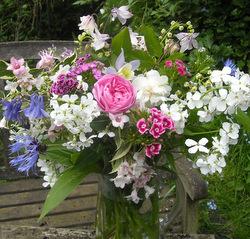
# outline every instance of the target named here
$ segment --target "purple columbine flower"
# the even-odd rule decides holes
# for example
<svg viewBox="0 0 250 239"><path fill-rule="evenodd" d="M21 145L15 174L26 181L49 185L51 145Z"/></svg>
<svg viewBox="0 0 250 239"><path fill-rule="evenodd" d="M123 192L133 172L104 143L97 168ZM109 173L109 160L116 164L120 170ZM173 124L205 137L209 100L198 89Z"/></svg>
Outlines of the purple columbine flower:
<svg viewBox="0 0 250 239"><path fill-rule="evenodd" d="M224 67L228 67L232 70L231 71L230 75L232 76L235 76L236 70L237 72L237 67L234 63L233 60L229 59L227 59L224 63Z"/></svg>
<svg viewBox="0 0 250 239"><path fill-rule="evenodd" d="M30 106L28 108L24 109L24 115L30 119L40 119L46 117L48 117L48 113L44 111L44 105L43 96L40 96L36 94L32 94L30 97Z"/></svg>
<svg viewBox="0 0 250 239"><path fill-rule="evenodd" d="M15 143L13 143L10 147L10 154L17 154L17 156L13 158L10 162L10 166L17 168L18 171L23 173L24 172L28 175L30 171L34 171L36 167L36 164L39 157L39 146L37 140L30 136L26 135L20 135L15 137Z"/></svg>
<svg viewBox="0 0 250 239"><path fill-rule="evenodd" d="M20 121L20 114L22 102L20 98L16 98L9 102L9 101L2 100L3 108L4 111L3 114L6 120L11 121L9 120L16 121Z"/></svg>

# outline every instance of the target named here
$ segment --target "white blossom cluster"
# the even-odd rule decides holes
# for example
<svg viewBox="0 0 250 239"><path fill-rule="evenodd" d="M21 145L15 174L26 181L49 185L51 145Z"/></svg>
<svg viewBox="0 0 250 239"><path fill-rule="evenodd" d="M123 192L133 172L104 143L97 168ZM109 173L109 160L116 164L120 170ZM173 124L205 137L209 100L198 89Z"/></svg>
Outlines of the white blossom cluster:
<svg viewBox="0 0 250 239"><path fill-rule="evenodd" d="M53 187L57 180L58 179L56 171L59 175L61 173L64 171L64 167L60 164L49 164L49 162L45 160L39 159L37 163L37 165L40 169L40 171L44 173L44 178L43 176L44 181L42 185L44 187Z"/></svg>
<svg viewBox="0 0 250 239"><path fill-rule="evenodd" d="M225 156L227 156L229 151L229 146L237 144L239 135L239 131L240 127L239 125L235 123L223 122L222 127L219 131L219 137L213 137L212 143L212 147L208 148L206 146L208 142L209 142L207 138L202 138L197 142L192 139L186 139L185 144L189 147L188 152L191 154L196 154L196 160L195 167L200 168L201 173L205 175L209 174L213 174L216 172L221 173L223 168L226 166Z"/></svg>
<svg viewBox="0 0 250 239"><path fill-rule="evenodd" d="M93 139L97 135L88 136L88 133L92 133L92 129L90 125L94 118L99 117L100 113L97 103L93 98L93 96L90 92L85 95L81 96L81 98L74 94L72 95L64 95L61 97L55 96L50 100L50 104L53 109L50 114L54 125L58 126L62 126L66 128L71 134L70 140L63 145L69 149L73 149L78 151L82 150L86 147L88 147L93 143Z"/></svg>
<svg viewBox="0 0 250 239"><path fill-rule="evenodd" d="M144 189L145 193L145 198L148 198L155 190L151 187L146 184L151 180L151 179L154 173L154 172L151 167L148 166L145 162L145 157L144 153L138 152L136 152L132 158L136 161L132 164L129 164L126 160L120 164L120 165L117 171L117 176L113 179L112 180L114 183L116 187L121 188L123 189L126 185L131 184L133 184L133 189L130 195L126 197L127 199L132 201L137 204L142 199L138 196L138 192L140 189Z"/></svg>
<svg viewBox="0 0 250 239"><path fill-rule="evenodd" d="M186 107L186 102L177 98L176 95L171 95L170 97L175 99L175 102L173 103L164 102L160 107L161 111L168 116L174 121L175 126L175 130L177 134L182 134L184 130L185 126L185 124L187 121L189 115L187 110Z"/></svg>
<svg viewBox="0 0 250 239"><path fill-rule="evenodd" d="M214 116L222 114L231 115L235 113L238 107L243 111L246 111L250 105L250 78L249 74L242 73L237 70L233 76L232 73L232 69L226 66L221 70L214 70L211 74L210 79L212 86L209 88L202 86L193 94L189 91L186 96L187 103L188 109L199 109L197 113L200 122L209 122L213 120Z"/></svg>

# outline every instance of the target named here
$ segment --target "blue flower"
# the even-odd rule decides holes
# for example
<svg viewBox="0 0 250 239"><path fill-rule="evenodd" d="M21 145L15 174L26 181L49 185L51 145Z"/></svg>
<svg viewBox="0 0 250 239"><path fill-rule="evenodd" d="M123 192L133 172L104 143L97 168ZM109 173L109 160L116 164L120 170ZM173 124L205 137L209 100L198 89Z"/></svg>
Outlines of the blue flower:
<svg viewBox="0 0 250 239"><path fill-rule="evenodd" d="M13 143L10 147L10 154L17 154L17 156L13 158L10 162L10 165L16 168L20 172L24 172L28 175L30 171L34 171L36 166L37 161L39 157L39 146L37 140L30 136L25 135L27 136L16 136L15 139L15 143Z"/></svg>
<svg viewBox="0 0 250 239"><path fill-rule="evenodd" d="M3 108L4 111L3 114L6 120L11 121L9 120L16 121L20 121L20 114L22 102L20 98L16 98L9 102L9 101L2 100Z"/></svg>
<svg viewBox="0 0 250 239"><path fill-rule="evenodd" d="M30 98L30 106L28 108L24 109L24 112L25 116L31 119L40 119L48 116L47 112L45 112L44 107L44 105L43 96L40 96L36 94L32 94Z"/></svg>
<svg viewBox="0 0 250 239"><path fill-rule="evenodd" d="M210 200L207 204L207 205L209 209L214 211L217 210L217 206L214 200Z"/></svg>
<svg viewBox="0 0 250 239"><path fill-rule="evenodd" d="M235 76L235 75L237 68L233 61L231 59L227 59L224 63L224 67L229 67L231 70L230 76L231 74L231 76Z"/></svg>

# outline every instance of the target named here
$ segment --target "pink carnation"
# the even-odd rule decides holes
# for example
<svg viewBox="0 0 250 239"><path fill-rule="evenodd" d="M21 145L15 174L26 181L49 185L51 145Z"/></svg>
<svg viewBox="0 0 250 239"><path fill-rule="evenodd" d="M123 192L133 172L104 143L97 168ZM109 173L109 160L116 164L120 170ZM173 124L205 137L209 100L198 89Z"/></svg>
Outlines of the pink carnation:
<svg viewBox="0 0 250 239"><path fill-rule="evenodd" d="M143 134L148 131L148 126L146 120L143 118L138 121L136 126L137 126L138 131L142 134Z"/></svg>
<svg viewBox="0 0 250 239"><path fill-rule="evenodd" d="M132 84L127 80L126 80L120 76L111 74L108 74L99 79L94 85L93 90L93 94L100 108L105 112L115 114L123 113L130 109L135 103L136 99L136 91Z"/></svg>
<svg viewBox="0 0 250 239"><path fill-rule="evenodd" d="M154 144L148 145L146 148L146 156L150 158L151 158L156 155L159 155L161 148L162 147L161 144L155 143Z"/></svg>
<svg viewBox="0 0 250 239"><path fill-rule="evenodd" d="M159 138L164 132L165 134L165 130L162 123L153 123L153 124L150 130L149 131L151 135L155 138Z"/></svg>
<svg viewBox="0 0 250 239"><path fill-rule="evenodd" d="M162 118L162 123L164 128L166 129L173 130L175 127L174 122L170 117L164 116Z"/></svg>
<svg viewBox="0 0 250 239"><path fill-rule="evenodd" d="M173 62L170 60L166 60L165 65L165 67L170 68L173 66Z"/></svg>
<svg viewBox="0 0 250 239"><path fill-rule="evenodd" d="M13 56L10 60L10 64L8 65L7 70L12 70L14 75L18 77L21 76L25 75L27 73L27 69L24 65L24 63L25 63L23 58L19 59L17 59L14 57Z"/></svg>
<svg viewBox="0 0 250 239"><path fill-rule="evenodd" d="M185 76L187 72L186 71L185 65L184 67L178 67L177 70L180 76Z"/></svg>

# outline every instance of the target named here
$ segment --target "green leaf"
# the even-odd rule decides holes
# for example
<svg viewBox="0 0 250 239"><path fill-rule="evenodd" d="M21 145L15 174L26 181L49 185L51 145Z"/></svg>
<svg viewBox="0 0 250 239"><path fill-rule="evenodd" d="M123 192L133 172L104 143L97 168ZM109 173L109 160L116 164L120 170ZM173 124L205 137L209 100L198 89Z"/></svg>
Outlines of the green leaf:
<svg viewBox="0 0 250 239"><path fill-rule="evenodd" d="M147 26L142 26L144 27L141 27L139 32L144 36L147 49L150 54L150 55L157 56L157 57L161 56L162 52L162 47L159 40L156 35L154 31L151 27Z"/></svg>
<svg viewBox="0 0 250 239"><path fill-rule="evenodd" d="M8 65L5 61L1 60L0 61L0 78L2 78L1 76L13 77L14 76L12 72L13 71L7 70Z"/></svg>
<svg viewBox="0 0 250 239"><path fill-rule="evenodd" d="M128 54L132 49L132 46L130 37L128 28L127 27L122 30L113 38L112 43L112 49L114 53L118 56L120 54L121 50L122 47L124 51L124 52Z"/></svg>
<svg viewBox="0 0 250 239"><path fill-rule="evenodd" d="M142 70L147 69L145 70L149 69L153 69L152 68L155 64L154 60L153 59L149 54L150 53L140 50L133 50L130 54L129 52L128 58L131 60L136 60L134 59L140 60L140 68L142 68Z"/></svg>
<svg viewBox="0 0 250 239"><path fill-rule="evenodd" d="M126 143L123 141L120 147L115 154L111 161L112 162L119 159L123 157L130 151L132 144L130 143Z"/></svg>
<svg viewBox="0 0 250 239"><path fill-rule="evenodd" d="M59 143L55 144L49 144L46 151L45 158L45 159L53 162L57 162L64 165L71 166L75 163L75 155L79 156L80 153L70 150L67 149Z"/></svg>
<svg viewBox="0 0 250 239"><path fill-rule="evenodd" d="M238 123L242 125L245 130L250 133L250 116L242 111L242 110L238 108L235 117Z"/></svg>
<svg viewBox="0 0 250 239"><path fill-rule="evenodd" d="M73 167L67 170L60 176L55 184L51 189L48 194L39 219L40 220L45 217L48 213L60 204L77 186L81 183L85 176L91 173L99 171L99 167L97 162L99 159L97 153L89 149L85 149L80 155L78 159L78 163Z"/></svg>

